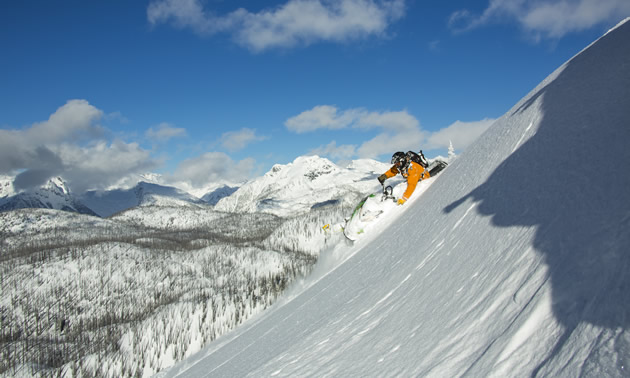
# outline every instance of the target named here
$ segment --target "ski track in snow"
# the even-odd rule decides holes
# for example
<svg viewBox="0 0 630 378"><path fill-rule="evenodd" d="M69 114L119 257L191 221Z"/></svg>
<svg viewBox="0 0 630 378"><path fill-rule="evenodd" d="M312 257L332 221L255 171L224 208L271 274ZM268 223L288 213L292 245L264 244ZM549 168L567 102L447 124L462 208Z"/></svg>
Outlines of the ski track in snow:
<svg viewBox="0 0 630 378"><path fill-rule="evenodd" d="M466 211L462 217L458 220L452 228L452 231L455 231L463 221L469 214L477 205L477 203L473 203Z"/></svg>
<svg viewBox="0 0 630 378"><path fill-rule="evenodd" d="M512 153L513 153L521 146L523 141L528 134L529 130L531 129L534 124L534 122L532 121L523 133L521 137L517 142L514 147L513 146Z"/></svg>

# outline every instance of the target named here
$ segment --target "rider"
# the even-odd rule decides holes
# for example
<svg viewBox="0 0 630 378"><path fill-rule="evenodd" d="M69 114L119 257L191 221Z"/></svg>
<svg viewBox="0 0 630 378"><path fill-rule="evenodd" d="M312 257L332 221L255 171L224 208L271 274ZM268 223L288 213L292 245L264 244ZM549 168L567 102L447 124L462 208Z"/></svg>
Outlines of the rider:
<svg viewBox="0 0 630 378"><path fill-rule="evenodd" d="M394 177L399 173L407 179L407 188L403 195L397 201L398 205L403 205L412 195L419 181L430 177L429 173L419 162L425 161L424 162L426 166L426 161L423 156L421 156L411 151L406 154L400 151L393 154L391 162L394 165L386 172L378 177L378 181L383 185L386 179Z"/></svg>

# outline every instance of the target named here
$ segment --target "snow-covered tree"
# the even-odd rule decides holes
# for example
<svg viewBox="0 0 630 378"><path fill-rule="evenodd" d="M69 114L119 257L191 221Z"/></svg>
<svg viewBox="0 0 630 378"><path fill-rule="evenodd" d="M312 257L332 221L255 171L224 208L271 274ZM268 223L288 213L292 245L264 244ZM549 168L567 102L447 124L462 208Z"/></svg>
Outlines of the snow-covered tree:
<svg viewBox="0 0 630 378"><path fill-rule="evenodd" d="M454 147L453 146L452 141L449 141L448 156L449 160L453 159L456 156Z"/></svg>

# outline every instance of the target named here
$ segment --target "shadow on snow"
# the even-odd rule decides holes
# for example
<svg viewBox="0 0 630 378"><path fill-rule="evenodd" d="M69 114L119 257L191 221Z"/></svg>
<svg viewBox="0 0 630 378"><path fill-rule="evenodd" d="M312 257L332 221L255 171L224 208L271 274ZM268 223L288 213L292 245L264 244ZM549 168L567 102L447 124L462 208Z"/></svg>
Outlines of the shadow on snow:
<svg viewBox="0 0 630 378"><path fill-rule="evenodd" d="M630 46L630 22L627 22L570 61L558 77L525 102L511 116L525 112L540 99L542 117L537 132L505 160L492 174L487 181L462 198L446 207L445 211L449 213L468 199L480 202L476 208L481 214L490 216L496 226L536 226L534 248L543 255L549 270L554 316L566 329L546 360L534 371L534 375L563 348L577 326L584 322L605 328L597 342L601 345L613 339L614 348L627 357L630 350L627 334L623 335L630 322Z"/></svg>

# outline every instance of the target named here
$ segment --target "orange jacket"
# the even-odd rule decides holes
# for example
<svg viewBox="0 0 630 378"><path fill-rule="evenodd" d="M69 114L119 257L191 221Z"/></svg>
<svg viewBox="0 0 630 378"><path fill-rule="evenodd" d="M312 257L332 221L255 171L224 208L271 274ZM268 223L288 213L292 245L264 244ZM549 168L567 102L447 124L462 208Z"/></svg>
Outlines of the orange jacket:
<svg viewBox="0 0 630 378"><path fill-rule="evenodd" d="M404 200L408 200L414 192L418 182L422 179L426 179L430 177L429 172L420 165L412 161L411 161L406 172L401 172L396 166L392 166L385 174L387 178L391 178L395 176L399 173L407 179L407 188L402 197Z"/></svg>

